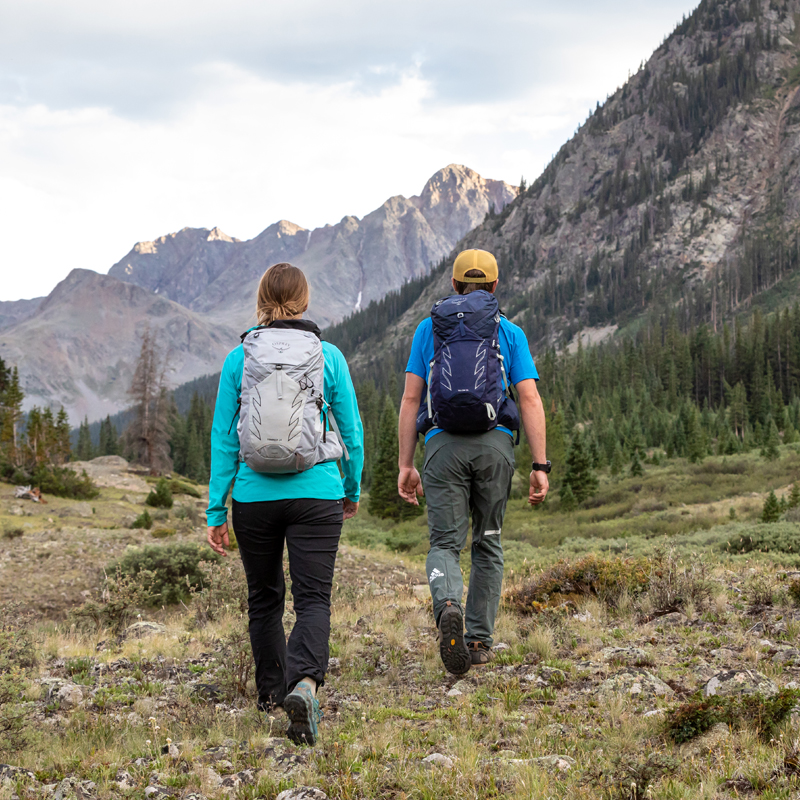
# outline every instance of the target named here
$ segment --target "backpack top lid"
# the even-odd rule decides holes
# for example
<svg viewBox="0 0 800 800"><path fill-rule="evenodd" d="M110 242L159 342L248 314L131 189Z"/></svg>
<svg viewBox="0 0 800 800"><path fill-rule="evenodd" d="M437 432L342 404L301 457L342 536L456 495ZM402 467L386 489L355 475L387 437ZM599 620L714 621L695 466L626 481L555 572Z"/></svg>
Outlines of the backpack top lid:
<svg viewBox="0 0 800 800"><path fill-rule="evenodd" d="M452 295L436 302L431 309L431 317L435 336L441 341L446 341L462 323L474 333L484 339L490 339L494 336L500 321L500 315L498 301L494 295L485 290L476 290L464 295Z"/></svg>

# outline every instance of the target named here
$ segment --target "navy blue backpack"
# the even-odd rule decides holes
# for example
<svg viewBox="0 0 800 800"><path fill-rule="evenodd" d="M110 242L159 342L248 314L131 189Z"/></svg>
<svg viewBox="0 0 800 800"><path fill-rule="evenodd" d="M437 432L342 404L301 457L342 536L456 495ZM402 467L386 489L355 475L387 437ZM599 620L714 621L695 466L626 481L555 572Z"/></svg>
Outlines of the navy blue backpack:
<svg viewBox="0 0 800 800"><path fill-rule="evenodd" d="M417 418L417 431L423 434L434 427L453 433L484 432L495 428L498 424L519 432L519 416L508 379L499 344L499 331L501 316L496 298L486 290L477 290L468 294L451 296L435 303L431 311L434 340L434 356L429 366L426 395L423 399Z"/></svg>

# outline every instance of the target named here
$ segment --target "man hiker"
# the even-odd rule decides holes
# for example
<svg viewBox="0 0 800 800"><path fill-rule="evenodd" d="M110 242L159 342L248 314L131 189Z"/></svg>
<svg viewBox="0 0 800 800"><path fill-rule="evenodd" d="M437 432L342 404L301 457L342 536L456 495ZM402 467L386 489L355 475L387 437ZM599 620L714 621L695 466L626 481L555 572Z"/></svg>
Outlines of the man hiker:
<svg viewBox="0 0 800 800"><path fill-rule="evenodd" d="M533 454L528 503L535 506L544 500L549 489L544 408L535 383L539 378L523 331L500 314L494 293L498 283L498 266L492 253L474 249L461 252L454 262L452 285L457 294L436 302L429 317L420 323L413 338L399 420L399 494L408 502L416 505L425 488L431 542L426 567L440 639L440 654L446 670L458 675L490 661L494 626L500 598L503 572L501 529L515 467L513 443L521 422ZM462 609L463 582L459 564L460 551L466 546L470 513L472 517L471 571L465 613ZM413 464L418 433L425 434L424 482ZM518 404L514 401L512 386L517 390Z"/></svg>

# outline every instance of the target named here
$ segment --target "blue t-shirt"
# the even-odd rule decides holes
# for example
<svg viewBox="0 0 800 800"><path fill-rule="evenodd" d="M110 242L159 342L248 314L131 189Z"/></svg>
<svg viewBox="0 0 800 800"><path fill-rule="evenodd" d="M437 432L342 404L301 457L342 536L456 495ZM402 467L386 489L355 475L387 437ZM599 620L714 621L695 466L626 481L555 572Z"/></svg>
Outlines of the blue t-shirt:
<svg viewBox="0 0 800 800"><path fill-rule="evenodd" d="M539 380L539 376L530 352L526 336L520 327L501 317L499 329L499 343L509 381L514 385L529 379ZM428 318L420 323L415 332L406 371L418 376L427 382L430 364L434 357L434 340L432 320ZM433 428L426 434L425 441L440 432L440 428ZM497 430L501 430L513 436L513 432L502 426L497 426Z"/></svg>

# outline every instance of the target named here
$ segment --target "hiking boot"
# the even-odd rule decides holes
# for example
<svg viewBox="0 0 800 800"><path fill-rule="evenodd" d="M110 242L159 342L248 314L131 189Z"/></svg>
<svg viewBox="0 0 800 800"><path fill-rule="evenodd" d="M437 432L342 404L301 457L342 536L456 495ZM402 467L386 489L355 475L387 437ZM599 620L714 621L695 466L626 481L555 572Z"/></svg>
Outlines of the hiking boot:
<svg viewBox="0 0 800 800"><path fill-rule="evenodd" d="M446 605L440 616L439 624L440 656L447 671L455 675L463 675L469 671L471 664L470 654L464 639L463 615L458 607L447 601Z"/></svg>
<svg viewBox="0 0 800 800"><path fill-rule="evenodd" d="M314 694L306 684L299 682L293 691L286 696L283 703L283 707L290 721L287 737L297 744L315 745L318 737L318 723L322 717L318 702Z"/></svg>
<svg viewBox="0 0 800 800"><path fill-rule="evenodd" d="M494 654L490 648L480 641L468 642L468 647L472 666L482 666L491 662L494 658Z"/></svg>

